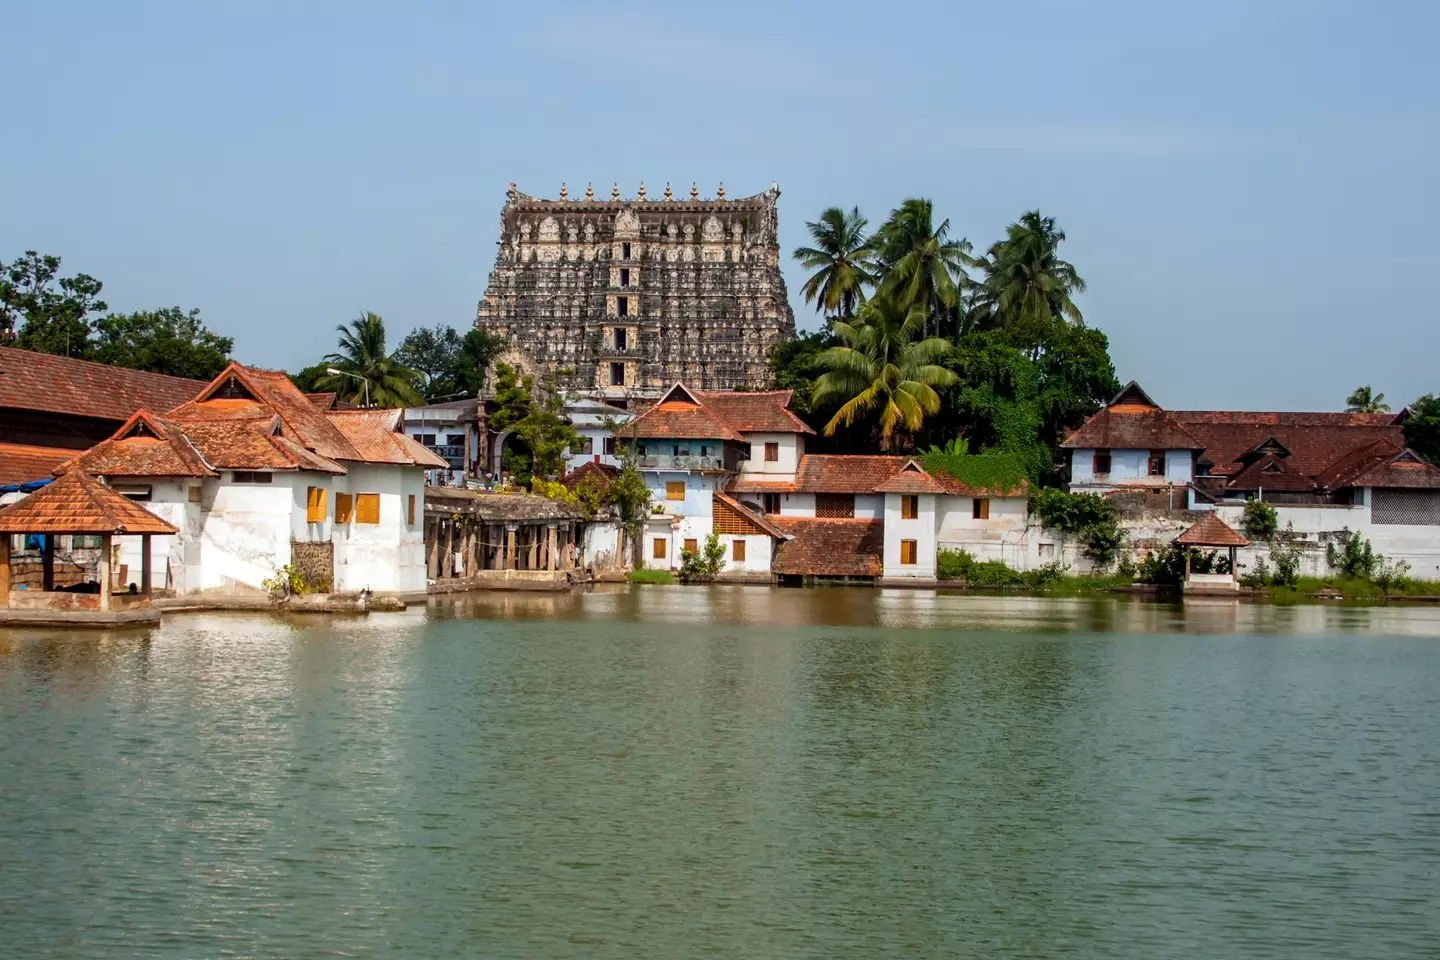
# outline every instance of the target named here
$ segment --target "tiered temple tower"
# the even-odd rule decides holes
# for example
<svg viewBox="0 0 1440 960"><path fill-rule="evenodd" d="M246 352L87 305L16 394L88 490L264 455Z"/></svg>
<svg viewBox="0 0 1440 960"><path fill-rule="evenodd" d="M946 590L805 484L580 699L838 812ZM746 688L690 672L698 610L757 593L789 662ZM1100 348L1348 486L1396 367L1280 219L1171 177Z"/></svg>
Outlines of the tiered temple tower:
<svg viewBox="0 0 1440 960"><path fill-rule="evenodd" d="M647 199L643 182L635 199L621 199L617 185L606 199L596 199L588 186L583 200L570 199L563 184L557 201L523 195L511 183L502 213L496 262L477 313L475 326L507 342L502 359L538 375L561 374L561 384L573 391L622 405L652 401L677 380L704 390L728 390L740 385L763 389L771 381L767 360L772 345L795 336L794 319L779 266L776 184L751 198L727 199L722 184L715 199L700 199L693 184L688 201L674 199L667 183L662 199Z"/></svg>

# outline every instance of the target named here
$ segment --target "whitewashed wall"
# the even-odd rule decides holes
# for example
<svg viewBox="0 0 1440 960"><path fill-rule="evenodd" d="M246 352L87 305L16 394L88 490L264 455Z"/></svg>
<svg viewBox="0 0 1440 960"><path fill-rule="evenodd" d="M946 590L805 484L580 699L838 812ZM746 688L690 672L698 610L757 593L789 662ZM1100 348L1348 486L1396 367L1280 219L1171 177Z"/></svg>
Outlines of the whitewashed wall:
<svg viewBox="0 0 1440 960"><path fill-rule="evenodd" d="M803 435L794 433L756 433L744 433L744 438L751 446L749 459L741 461L740 473L747 476L766 475L785 475L786 479L792 478L798 468L798 461L803 451ZM765 443L778 443L778 460L771 462L764 460ZM776 476L777 481L783 478Z"/></svg>
<svg viewBox="0 0 1440 960"><path fill-rule="evenodd" d="M734 535L722 534L717 538L725 550L725 560L721 571L725 573L746 573L753 574L770 573L774 539L767 535ZM745 542L745 560L738 562L733 559L733 545L736 540ZM704 540L700 539L699 546L703 552Z"/></svg>
<svg viewBox="0 0 1440 960"><path fill-rule="evenodd" d="M886 579L910 578L934 579L936 572L937 545L936 540L936 494L918 494L917 519L902 519L902 495L887 493L884 497L884 523L883 574ZM916 564L901 564L900 544L902 540L916 540Z"/></svg>

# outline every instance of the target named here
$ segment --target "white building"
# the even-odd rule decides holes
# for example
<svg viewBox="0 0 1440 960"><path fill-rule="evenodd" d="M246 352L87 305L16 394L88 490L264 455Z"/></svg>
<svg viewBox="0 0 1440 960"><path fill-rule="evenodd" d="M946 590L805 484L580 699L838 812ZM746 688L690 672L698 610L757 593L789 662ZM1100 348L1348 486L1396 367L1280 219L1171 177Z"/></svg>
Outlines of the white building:
<svg viewBox="0 0 1440 960"><path fill-rule="evenodd" d="M622 425L634 418L634 413L596 400L582 399L572 399L564 405L564 413L580 438L578 449L567 450L565 461L565 472L576 470L584 463L591 462L613 467L620 465L615 453L616 439L609 428L608 423Z"/></svg>
<svg viewBox="0 0 1440 960"><path fill-rule="evenodd" d="M338 591L424 591L426 584L423 508L426 469L444 469L447 464L403 433L401 410L324 410L310 402L283 374L231 364L192 400L162 415L139 410L112 436L59 468L59 473L76 468L98 477L180 529L179 535L154 545L165 554L151 557L152 587L181 593L254 591L288 563L300 567L310 583ZM122 538L120 562L140 570L139 543Z"/></svg>
<svg viewBox="0 0 1440 960"><path fill-rule="evenodd" d="M483 419L479 414L479 403L474 399L461 399L409 408L404 412L404 432L446 463L446 468L435 467L426 471L426 481L432 485L463 486L467 479L478 477L485 460Z"/></svg>

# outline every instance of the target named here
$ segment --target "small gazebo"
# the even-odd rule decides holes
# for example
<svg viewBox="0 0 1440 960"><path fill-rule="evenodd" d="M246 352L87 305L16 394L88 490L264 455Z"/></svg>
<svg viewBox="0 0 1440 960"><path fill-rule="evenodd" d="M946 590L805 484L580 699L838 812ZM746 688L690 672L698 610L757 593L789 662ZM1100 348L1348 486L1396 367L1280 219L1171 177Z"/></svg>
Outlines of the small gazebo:
<svg viewBox="0 0 1440 960"><path fill-rule="evenodd" d="M142 539L142 570L138 595L129 595L119 604L126 610L150 605L150 540L153 535L174 535L178 529L80 470L72 470L25 498L0 509L0 610L19 606L33 610L96 610L108 613L112 608L111 568L112 540L116 535L139 535ZM55 588L56 538L61 535L99 536L100 540L95 591L60 591ZM14 534L43 536L41 590L12 591L11 538Z"/></svg>
<svg viewBox="0 0 1440 960"><path fill-rule="evenodd" d="M1219 516L1211 513L1180 534L1174 542L1179 546L1190 547L1228 548L1230 570L1228 574L1206 574L1192 573L1190 556L1187 549L1184 588L1185 592L1235 592L1238 588L1236 554L1238 548L1248 545L1250 541L1223 521Z"/></svg>

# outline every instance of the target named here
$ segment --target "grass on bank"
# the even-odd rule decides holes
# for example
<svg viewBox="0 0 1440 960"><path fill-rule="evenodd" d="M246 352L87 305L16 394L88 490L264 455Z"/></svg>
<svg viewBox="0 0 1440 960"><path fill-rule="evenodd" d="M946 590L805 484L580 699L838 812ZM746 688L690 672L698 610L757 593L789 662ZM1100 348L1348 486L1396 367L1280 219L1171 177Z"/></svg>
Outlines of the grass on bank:
<svg viewBox="0 0 1440 960"><path fill-rule="evenodd" d="M674 575L666 569L635 569L629 573L627 578L630 583L671 585L677 583Z"/></svg>

